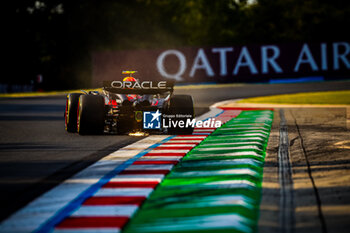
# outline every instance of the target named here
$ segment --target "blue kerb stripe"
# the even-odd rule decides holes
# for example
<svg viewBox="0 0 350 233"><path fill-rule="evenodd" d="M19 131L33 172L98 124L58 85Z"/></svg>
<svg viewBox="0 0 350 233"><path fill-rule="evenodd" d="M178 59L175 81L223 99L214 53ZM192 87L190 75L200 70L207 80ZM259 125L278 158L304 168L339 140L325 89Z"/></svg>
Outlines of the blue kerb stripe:
<svg viewBox="0 0 350 233"><path fill-rule="evenodd" d="M62 209L56 213L53 217L48 220L43 224L36 230L33 232L42 233L51 232L57 224L61 222L74 211L81 206L84 201L95 193L112 178L121 172L141 157L146 154L154 148L168 141L176 136L175 134L174 136L170 136L164 139L160 142L154 144L136 155L119 166L118 166L112 171L108 173L104 176L96 183L91 186L77 197L69 203Z"/></svg>
<svg viewBox="0 0 350 233"><path fill-rule="evenodd" d="M305 77L290 79L273 79L268 82L271 84L288 83L296 83L309 82L313 82L324 81L324 77L322 76L312 76L310 77Z"/></svg>
<svg viewBox="0 0 350 233"><path fill-rule="evenodd" d="M203 120L204 121L205 121L211 118L214 118L220 115L224 112L224 110L220 110L222 111L220 112L214 116L213 117L209 117Z"/></svg>

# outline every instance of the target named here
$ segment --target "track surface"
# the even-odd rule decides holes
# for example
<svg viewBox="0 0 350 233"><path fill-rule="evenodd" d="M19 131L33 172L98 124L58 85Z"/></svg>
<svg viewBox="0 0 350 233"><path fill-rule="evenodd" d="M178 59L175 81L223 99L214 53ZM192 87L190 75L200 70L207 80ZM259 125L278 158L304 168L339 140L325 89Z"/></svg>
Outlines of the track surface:
<svg viewBox="0 0 350 233"><path fill-rule="evenodd" d="M81 136L74 134L69 134L64 131L64 121L63 114L65 106L65 96L17 99L0 99L0 128L1 132L0 141L0 220L4 218L36 197L100 158L121 147L141 139L127 136ZM350 89L350 82L329 82L325 83L291 84L276 84L272 85L264 84L217 88L183 89L175 91L175 94L190 94L194 97L197 116L205 112L211 104L224 100L278 94L312 91L341 90Z"/></svg>

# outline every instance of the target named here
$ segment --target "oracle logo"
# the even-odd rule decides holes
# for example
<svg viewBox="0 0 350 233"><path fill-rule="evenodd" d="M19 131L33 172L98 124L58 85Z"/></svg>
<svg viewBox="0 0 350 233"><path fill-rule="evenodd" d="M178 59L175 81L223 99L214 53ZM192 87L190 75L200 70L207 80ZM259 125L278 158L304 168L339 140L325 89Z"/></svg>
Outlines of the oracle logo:
<svg viewBox="0 0 350 233"><path fill-rule="evenodd" d="M138 82L122 81L112 81L111 83L111 87L114 88L121 88L140 89L166 89L166 81L155 82L149 81Z"/></svg>

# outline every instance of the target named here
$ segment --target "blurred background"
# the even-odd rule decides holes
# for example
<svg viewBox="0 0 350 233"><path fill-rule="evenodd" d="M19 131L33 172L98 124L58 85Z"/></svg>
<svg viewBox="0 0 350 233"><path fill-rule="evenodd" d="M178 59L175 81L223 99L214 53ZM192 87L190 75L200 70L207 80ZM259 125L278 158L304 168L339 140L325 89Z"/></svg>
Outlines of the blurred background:
<svg viewBox="0 0 350 233"><path fill-rule="evenodd" d="M350 22L350 2L345 0L222 0L218 1L206 0L121 0L117 1L107 0L18 0L5 2L4 13L4 37L6 41L4 48L5 65L0 82L0 92L9 92L37 90L54 90L92 87L92 53L110 51L149 49L164 49L200 46L238 46L250 44L293 43L313 43L343 41L349 41L350 37L348 26Z"/></svg>

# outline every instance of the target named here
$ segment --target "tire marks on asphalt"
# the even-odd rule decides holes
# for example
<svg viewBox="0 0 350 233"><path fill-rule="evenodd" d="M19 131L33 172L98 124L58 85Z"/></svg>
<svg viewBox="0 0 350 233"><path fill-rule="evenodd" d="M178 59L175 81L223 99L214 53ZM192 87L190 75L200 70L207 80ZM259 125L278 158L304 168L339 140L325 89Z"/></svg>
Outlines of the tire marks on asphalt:
<svg viewBox="0 0 350 233"><path fill-rule="evenodd" d="M327 227L326 223L322 210L322 205L321 200L318 189L315 183L315 181L312 175L311 166L309 160L304 143L304 140L301 134L300 129L300 128L295 117L293 113L291 111L291 116L294 118L294 122L297 130L298 136L297 138L300 138L300 143L304 157L306 162L308 175L310 179L315 195L317 205L317 209L319 220L320 218L321 228L323 233L327 233Z"/></svg>
<svg viewBox="0 0 350 233"><path fill-rule="evenodd" d="M294 231L295 215L294 210L293 185L292 170L290 161L289 144L287 123L284 115L284 111L282 108L279 112L280 116L280 133L278 154L279 170L280 194L280 211L279 215L280 231L282 233L290 233Z"/></svg>

